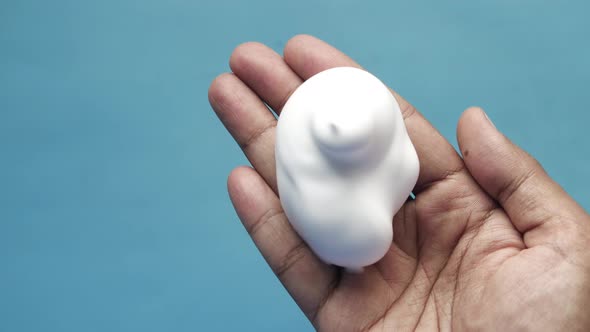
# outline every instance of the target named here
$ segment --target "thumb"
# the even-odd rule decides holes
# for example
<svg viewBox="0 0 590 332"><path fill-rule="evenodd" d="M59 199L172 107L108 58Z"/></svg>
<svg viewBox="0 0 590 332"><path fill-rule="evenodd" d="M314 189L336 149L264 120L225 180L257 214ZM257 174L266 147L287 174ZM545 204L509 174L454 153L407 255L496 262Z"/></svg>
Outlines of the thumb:
<svg viewBox="0 0 590 332"><path fill-rule="evenodd" d="M588 234L589 216L557 183L553 181L538 162L526 152L517 146L496 129L482 109L470 108L465 111L459 121L457 129L457 138L466 166L479 185L503 207L515 226L522 234L527 247L550 243L567 246L573 241L573 234Z"/></svg>

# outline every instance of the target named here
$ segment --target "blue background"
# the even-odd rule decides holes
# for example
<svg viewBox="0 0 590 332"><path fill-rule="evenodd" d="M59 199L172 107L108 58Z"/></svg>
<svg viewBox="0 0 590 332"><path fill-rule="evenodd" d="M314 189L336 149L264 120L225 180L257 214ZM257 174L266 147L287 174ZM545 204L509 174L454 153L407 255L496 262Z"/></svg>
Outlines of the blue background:
<svg viewBox="0 0 590 332"><path fill-rule="evenodd" d="M550 173L583 205L590 209L588 183L590 157L587 134L589 115L590 57L588 1L364 1L340 0L262 1L136 0L66 1L0 0L0 331L202 331L215 330L300 331L312 328L261 258L236 217L226 193L226 177L232 167L247 163L206 102L208 85L217 74L229 70L227 63L232 49L241 42L257 39L280 51L290 37L300 32L316 35L344 50L417 106L449 140L455 143L455 125L461 112L470 105L482 105L499 128L539 159Z"/></svg>

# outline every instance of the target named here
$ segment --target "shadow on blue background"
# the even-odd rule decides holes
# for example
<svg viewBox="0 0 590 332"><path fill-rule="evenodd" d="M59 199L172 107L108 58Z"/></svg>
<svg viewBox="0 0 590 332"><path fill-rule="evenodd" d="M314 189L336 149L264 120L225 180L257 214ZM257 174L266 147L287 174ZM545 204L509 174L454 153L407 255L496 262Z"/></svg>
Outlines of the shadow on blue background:
<svg viewBox="0 0 590 332"><path fill-rule="evenodd" d="M496 1L492 3L423 1L208 1L197 0L3 1L0 5L0 331L184 331L239 330L293 331L312 330L310 325L261 258L236 217L226 194L225 178L233 167L247 162L207 105L207 86L216 75L227 70L228 56L237 44L251 40L263 41L279 52L292 34L313 33L342 49L411 101L454 143L455 124L461 112L470 105L482 105L499 128L539 159L554 177L588 210L590 153L586 130L589 119L590 56L588 2Z"/></svg>

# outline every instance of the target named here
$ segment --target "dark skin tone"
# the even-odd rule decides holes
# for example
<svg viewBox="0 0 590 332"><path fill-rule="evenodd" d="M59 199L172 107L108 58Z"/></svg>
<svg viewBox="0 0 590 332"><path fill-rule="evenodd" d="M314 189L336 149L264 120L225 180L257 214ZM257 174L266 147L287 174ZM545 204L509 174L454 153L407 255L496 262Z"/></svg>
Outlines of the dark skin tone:
<svg viewBox="0 0 590 332"><path fill-rule="evenodd" d="M360 67L357 63L333 47L314 37L302 35L292 38L285 47L283 57L260 43L248 43L238 46L231 56L230 65L233 73L221 74L211 85L209 95L211 105L227 129L241 147L253 167L239 167L230 174L228 181L230 197L241 220L265 259L315 328L321 331L508 330L590 331L590 216L545 172L538 162L499 132L480 108L468 108L458 121L457 136L461 156L417 110L392 90L401 107L405 123L420 160L420 175L414 190L417 199L408 201L393 219L394 241L385 257L359 274L349 273L321 261L293 230L281 209L276 187L274 149L276 120L264 103L278 115L291 93L310 76L329 68L343 66Z"/></svg>

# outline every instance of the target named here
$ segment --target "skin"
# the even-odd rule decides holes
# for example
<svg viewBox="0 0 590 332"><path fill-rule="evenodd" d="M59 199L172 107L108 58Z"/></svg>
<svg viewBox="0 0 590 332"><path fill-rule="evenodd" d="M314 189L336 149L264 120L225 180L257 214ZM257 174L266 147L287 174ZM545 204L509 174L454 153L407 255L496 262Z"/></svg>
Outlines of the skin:
<svg viewBox="0 0 590 332"><path fill-rule="evenodd" d="M301 35L290 39L282 56L260 43L246 43L236 48L230 59L231 73L222 74L213 81L209 91L209 100L219 118L243 150L253 167L238 167L229 175L228 188L231 199L243 224L269 265L315 328L321 331L344 331L475 330L588 331L590 327L590 217L557 183L549 177L538 162L499 132L480 108L468 108L461 117L456 130L461 156L418 111L392 90L401 107L405 123L420 159L420 175L414 190L416 200L408 200L393 220L394 240L388 253L382 260L357 274L323 263L293 230L281 209L276 187L274 149L276 120L264 103L278 115L291 93L306 79L319 72L337 66L360 66L349 57L317 38Z"/></svg>

